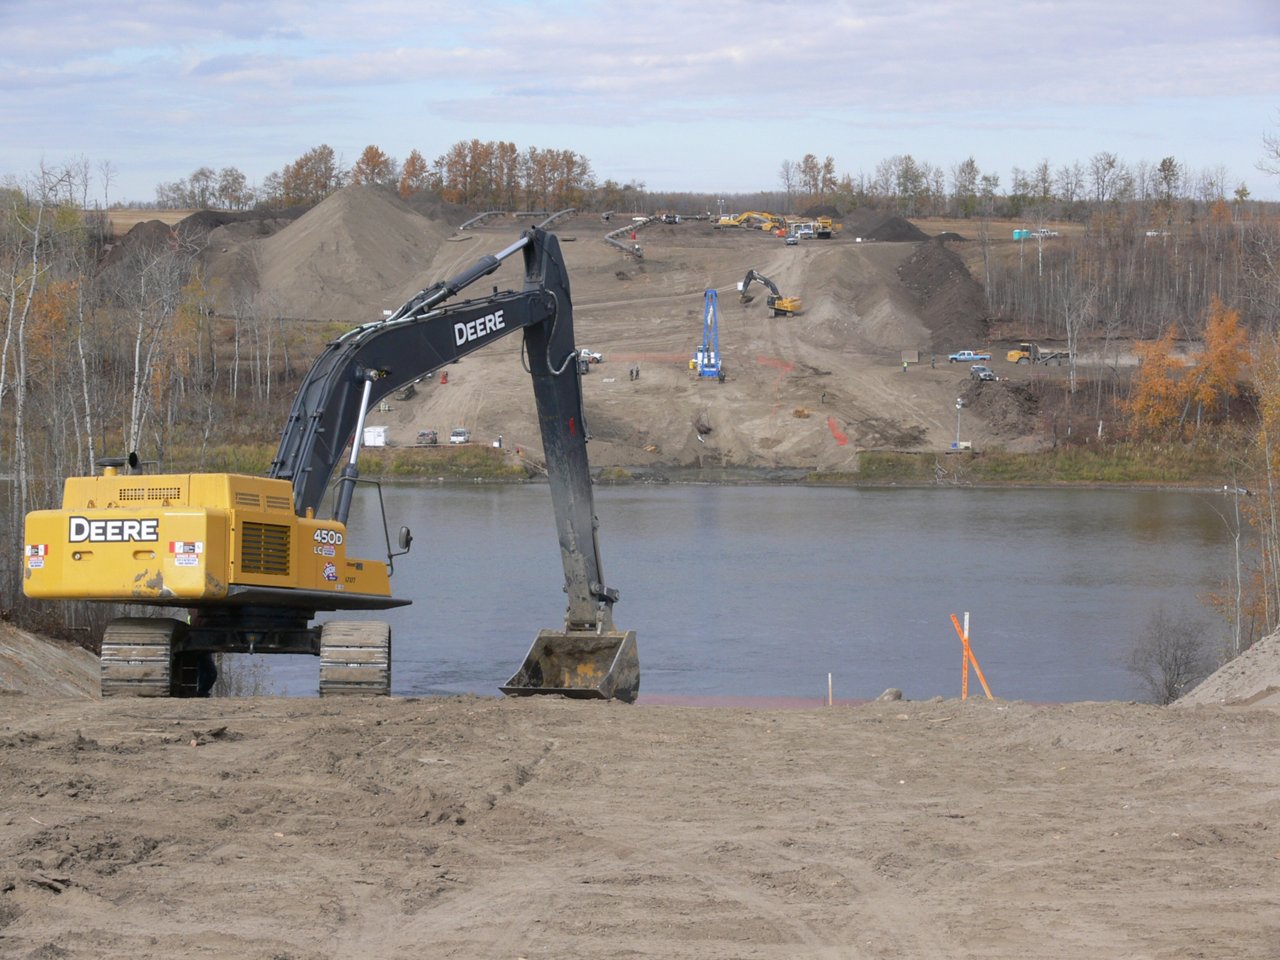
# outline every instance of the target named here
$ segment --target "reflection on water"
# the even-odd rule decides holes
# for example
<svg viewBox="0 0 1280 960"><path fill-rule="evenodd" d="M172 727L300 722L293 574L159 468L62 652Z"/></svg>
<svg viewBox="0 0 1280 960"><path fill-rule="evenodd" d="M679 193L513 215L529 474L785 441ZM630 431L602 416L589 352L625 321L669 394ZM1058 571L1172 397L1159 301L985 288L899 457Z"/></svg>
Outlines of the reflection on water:
<svg viewBox="0 0 1280 960"><path fill-rule="evenodd" d="M821 701L830 671L838 699L872 698L893 685L911 699L959 695L961 656L949 615L971 613L973 648L997 697L1041 701L1134 698L1141 691L1123 665L1129 644L1157 609L1191 614L1219 634L1226 627L1205 613L1197 597L1221 582L1231 568L1229 504L1221 495L1111 490L848 489L682 485L596 488L605 581L622 592L614 613L619 627L638 631L644 695L723 697L800 697ZM394 694L470 693L493 695L518 666L539 628L563 626L563 577L548 488L533 485L506 487L389 486L383 489L391 524L413 527L414 552L397 560L392 589L414 605L369 616L392 621ZM312 658L270 658L271 681L279 692L313 696L319 667ZM358 499L351 518L352 555L376 557L384 550L375 498Z"/></svg>

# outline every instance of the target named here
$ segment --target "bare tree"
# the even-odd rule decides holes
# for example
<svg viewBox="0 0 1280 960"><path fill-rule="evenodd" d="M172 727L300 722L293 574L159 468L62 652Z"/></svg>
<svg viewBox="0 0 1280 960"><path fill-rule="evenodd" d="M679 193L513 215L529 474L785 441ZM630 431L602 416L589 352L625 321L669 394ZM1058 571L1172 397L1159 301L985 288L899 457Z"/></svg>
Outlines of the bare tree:
<svg viewBox="0 0 1280 960"><path fill-rule="evenodd" d="M1141 634L1133 640L1126 665L1143 683L1154 702L1163 705L1171 703L1190 690L1210 673L1213 665L1203 623L1180 616L1170 615L1161 607L1150 618Z"/></svg>
<svg viewBox="0 0 1280 960"><path fill-rule="evenodd" d="M787 214L793 211L793 197L796 187L798 176L797 166L792 160L783 160L779 172L779 180L787 196Z"/></svg>

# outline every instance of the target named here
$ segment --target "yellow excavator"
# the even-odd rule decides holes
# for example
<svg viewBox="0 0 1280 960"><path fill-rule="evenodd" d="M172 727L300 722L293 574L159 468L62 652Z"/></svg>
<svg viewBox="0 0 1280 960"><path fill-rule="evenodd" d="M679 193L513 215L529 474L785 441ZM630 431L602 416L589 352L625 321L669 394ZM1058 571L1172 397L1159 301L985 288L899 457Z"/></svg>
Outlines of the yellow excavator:
<svg viewBox="0 0 1280 960"><path fill-rule="evenodd" d="M740 293L740 300L744 305L750 302L755 296L749 292L750 285L754 282L758 282L768 288L770 292L766 300L766 304L771 311L773 316L792 316L800 312L803 308L803 301L797 297L785 297L781 295L777 286L772 280L752 269L747 272L745 279L737 285Z"/></svg>
<svg viewBox="0 0 1280 960"><path fill-rule="evenodd" d="M745 227L751 229L759 229L770 232L785 225L784 219L779 216L759 211L747 211L741 214L731 215L721 215L713 226L717 229L730 227Z"/></svg>
<svg viewBox="0 0 1280 960"><path fill-rule="evenodd" d="M508 695L547 694L634 701L640 685L635 632L616 630L611 613L618 591L604 585L586 448L587 434L567 272L555 236L537 227L497 254L485 256L462 273L424 289L387 318L357 327L328 344L299 387L268 476L140 473L136 456L100 461L101 475L66 479L61 508L26 515L23 584L27 597L55 600L87 600L159 608L155 617L121 617L109 623L101 643L102 696L207 696L216 676L215 653L305 653L320 656L320 694L390 694L391 632L388 623L366 619L311 623L319 612L384 610L409 603L390 594L394 558L407 552L412 536L403 528L395 551L388 534L386 560L357 559L347 555L347 520L359 476L358 461L366 413L386 395L510 333L523 330L525 360L532 377L568 597L563 630L541 630L517 673L500 689ZM519 252L524 253L524 287L451 304L445 302ZM328 516L319 515L332 475L345 454Z"/></svg>

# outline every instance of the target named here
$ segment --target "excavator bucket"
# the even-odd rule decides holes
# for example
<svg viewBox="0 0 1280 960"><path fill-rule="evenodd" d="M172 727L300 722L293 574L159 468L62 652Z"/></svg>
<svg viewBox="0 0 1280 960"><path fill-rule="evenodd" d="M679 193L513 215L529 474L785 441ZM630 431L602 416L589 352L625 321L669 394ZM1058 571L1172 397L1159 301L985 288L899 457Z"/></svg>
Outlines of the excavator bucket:
<svg viewBox="0 0 1280 960"><path fill-rule="evenodd" d="M541 694L556 694L572 698L615 699L630 703L637 698L639 687L639 666L635 631L616 631L602 632L541 630L533 643L520 669L500 690L508 696L523 696Z"/></svg>

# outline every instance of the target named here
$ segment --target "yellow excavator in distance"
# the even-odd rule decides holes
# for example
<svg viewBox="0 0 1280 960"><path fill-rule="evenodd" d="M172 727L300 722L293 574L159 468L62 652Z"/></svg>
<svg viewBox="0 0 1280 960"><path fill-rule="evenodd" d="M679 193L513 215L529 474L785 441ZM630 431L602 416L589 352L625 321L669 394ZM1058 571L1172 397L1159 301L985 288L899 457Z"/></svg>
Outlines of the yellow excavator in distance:
<svg viewBox="0 0 1280 960"><path fill-rule="evenodd" d="M740 301L744 304L751 302L755 297L748 291L752 282L758 282L768 288L770 292L766 300L766 304L771 311L773 316L792 316L800 312L803 308L803 302L799 297L782 296L776 284L770 279L752 269L747 272L745 280L739 283Z"/></svg>

